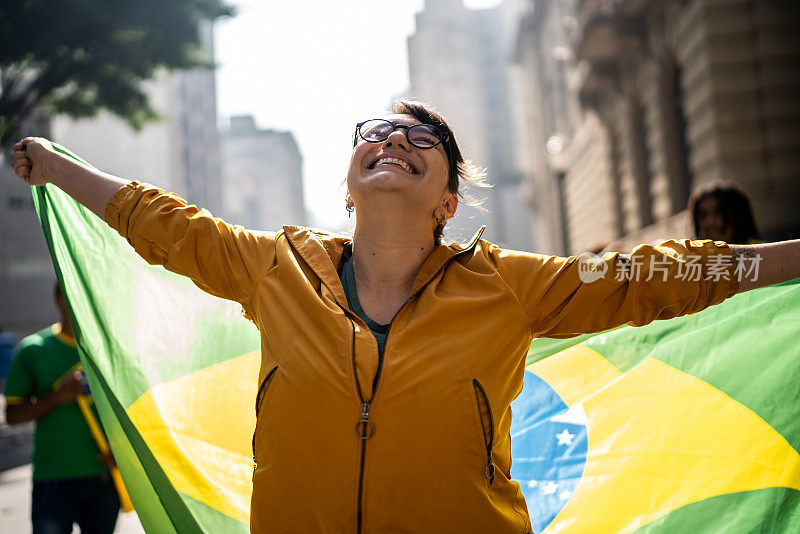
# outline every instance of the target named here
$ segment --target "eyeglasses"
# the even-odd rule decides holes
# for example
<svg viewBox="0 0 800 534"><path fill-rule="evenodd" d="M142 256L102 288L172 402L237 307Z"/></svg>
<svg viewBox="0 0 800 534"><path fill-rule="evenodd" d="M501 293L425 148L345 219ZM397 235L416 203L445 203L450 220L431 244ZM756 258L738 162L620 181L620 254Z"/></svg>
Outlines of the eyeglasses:
<svg viewBox="0 0 800 534"><path fill-rule="evenodd" d="M435 126L427 124L422 124L406 125L394 123L390 121L382 119L372 119L357 123L353 138L353 147L357 144L359 136L366 141L372 143L376 143L384 141L398 128L405 130L405 136L409 143L417 148L426 149L433 148L446 140L447 134Z"/></svg>

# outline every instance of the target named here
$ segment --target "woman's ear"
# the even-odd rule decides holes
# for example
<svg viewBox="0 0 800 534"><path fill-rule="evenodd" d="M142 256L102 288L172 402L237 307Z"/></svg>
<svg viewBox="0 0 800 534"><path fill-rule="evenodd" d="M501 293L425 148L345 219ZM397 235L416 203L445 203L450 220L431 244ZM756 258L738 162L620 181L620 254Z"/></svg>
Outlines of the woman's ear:
<svg viewBox="0 0 800 534"><path fill-rule="evenodd" d="M445 215L448 220L455 216L458 206L458 198L456 194L452 193L448 193L446 197L443 199L442 208Z"/></svg>

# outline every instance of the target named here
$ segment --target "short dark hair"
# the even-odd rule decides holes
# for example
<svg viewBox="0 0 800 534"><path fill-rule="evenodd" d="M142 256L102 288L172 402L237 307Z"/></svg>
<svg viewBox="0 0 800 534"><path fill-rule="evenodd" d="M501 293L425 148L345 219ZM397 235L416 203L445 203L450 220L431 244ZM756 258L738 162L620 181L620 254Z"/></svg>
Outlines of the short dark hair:
<svg viewBox="0 0 800 534"><path fill-rule="evenodd" d="M713 198L717 200L718 204L726 225L733 229L733 243L746 244L752 240L760 240L761 236L754 217L749 197L743 188L735 182L724 180L717 180L698 187L692 194L689 200L688 211L695 237L699 237L700 223L699 206L706 198Z"/></svg>
<svg viewBox="0 0 800 534"><path fill-rule="evenodd" d="M434 107L426 103L410 100L396 100L392 108L392 113L411 116L423 123L435 126L444 132L446 136L443 146L448 159L448 190L463 199L467 205L480 208L480 202L467 192L462 190L462 184L466 183L467 187L487 188L491 187L487 182L485 172L463 157L453 132L443 115L436 111ZM433 239L437 245L441 244L445 223L437 224Z"/></svg>

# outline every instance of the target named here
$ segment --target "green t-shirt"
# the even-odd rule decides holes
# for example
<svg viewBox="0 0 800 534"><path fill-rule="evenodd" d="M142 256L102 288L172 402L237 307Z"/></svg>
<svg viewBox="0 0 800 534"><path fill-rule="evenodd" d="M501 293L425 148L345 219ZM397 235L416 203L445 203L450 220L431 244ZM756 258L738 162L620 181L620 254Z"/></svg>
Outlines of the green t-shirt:
<svg viewBox="0 0 800 534"><path fill-rule="evenodd" d="M358 300L355 283L353 267L353 258L350 254L342 264L339 272L339 276L342 283L349 306L352 311L366 323L376 340L378 346L379 354L382 357L384 351L385 341L391 324L381 325L368 317L362 308Z"/></svg>
<svg viewBox="0 0 800 534"><path fill-rule="evenodd" d="M85 419L76 401L58 406L37 421L34 435L33 480L46 480L92 476L103 473L106 467L97 457L99 450L91 434ZM23 339L18 346L8 374L5 390L5 394L8 404L28 402L33 398L45 396L54 390L54 384L79 363L78 352L73 339L61 333L56 326L42 330Z"/></svg>

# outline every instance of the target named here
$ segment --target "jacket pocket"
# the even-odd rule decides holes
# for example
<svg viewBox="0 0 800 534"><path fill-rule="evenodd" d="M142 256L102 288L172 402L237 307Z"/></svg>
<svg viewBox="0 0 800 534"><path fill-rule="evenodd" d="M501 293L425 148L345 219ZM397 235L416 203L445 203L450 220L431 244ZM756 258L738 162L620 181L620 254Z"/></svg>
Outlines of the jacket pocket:
<svg viewBox="0 0 800 534"><path fill-rule="evenodd" d="M484 445L486 452L486 461L484 469L484 475L491 486L495 475L495 467L493 463L493 454L492 450L493 446L494 430L493 417L490 404L484 388L478 379L473 379L473 385L478 411L482 434L484 439Z"/></svg>
<svg viewBox="0 0 800 534"><path fill-rule="evenodd" d="M276 373L278 369L278 365L276 363L268 373L260 385L258 391L255 404L256 420L256 428L258 425L258 419L263 406L264 400L265 400ZM253 458L255 463L255 453L256 431L254 429L252 440Z"/></svg>

